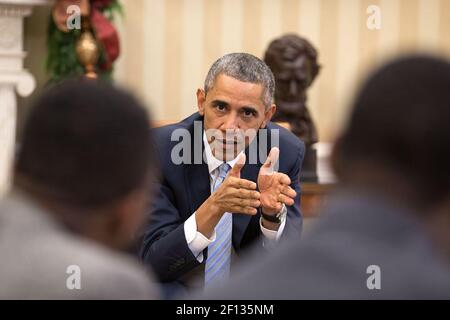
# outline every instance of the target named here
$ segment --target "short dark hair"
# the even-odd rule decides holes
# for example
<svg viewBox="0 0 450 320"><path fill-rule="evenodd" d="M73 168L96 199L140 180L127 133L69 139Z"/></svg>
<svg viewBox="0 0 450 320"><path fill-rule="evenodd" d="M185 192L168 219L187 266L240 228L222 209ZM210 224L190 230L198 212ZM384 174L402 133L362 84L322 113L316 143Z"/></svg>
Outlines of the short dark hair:
<svg viewBox="0 0 450 320"><path fill-rule="evenodd" d="M44 196L66 204L85 207L93 207L106 205L125 196L144 185L154 160L154 153L150 135L148 114L138 101L129 94L109 84L86 80L70 80L46 91L33 105L23 133L23 139L18 154L15 169L15 182L20 186L20 181L27 181Z"/></svg>
<svg viewBox="0 0 450 320"><path fill-rule="evenodd" d="M348 127L340 142L340 158L337 162L350 168L354 159L374 162L392 168L408 181L412 183L412 187L419 192L422 202L430 204L449 196L450 184L450 122L450 63L440 58L423 55L411 55L390 62L370 76L363 86L356 98Z"/></svg>
<svg viewBox="0 0 450 320"><path fill-rule="evenodd" d="M259 84L263 85L263 94L262 101L267 109L269 108L273 102L275 89L275 80L272 72L265 62L253 55L246 53L230 53L223 56L213 63L207 74L204 85L204 90L206 94L211 90L218 76L223 74L243 82Z"/></svg>

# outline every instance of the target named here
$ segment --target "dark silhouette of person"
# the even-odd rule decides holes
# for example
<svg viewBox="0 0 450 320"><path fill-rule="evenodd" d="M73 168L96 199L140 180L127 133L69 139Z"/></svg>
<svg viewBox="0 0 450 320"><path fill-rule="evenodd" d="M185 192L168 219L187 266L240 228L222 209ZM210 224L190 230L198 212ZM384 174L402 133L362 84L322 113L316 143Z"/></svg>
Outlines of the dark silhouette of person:
<svg viewBox="0 0 450 320"><path fill-rule="evenodd" d="M223 287L205 293L205 299L343 299L450 299L450 149L450 89L450 62L440 58L416 55L403 57L389 63L371 75L357 94L348 126L336 145L333 160L334 166L341 185L338 192L329 201L317 225L300 241L293 242L269 256L259 256L235 273L236 277Z"/></svg>
<svg viewBox="0 0 450 320"><path fill-rule="evenodd" d="M0 299L149 299L158 297L158 290L152 285L146 271L136 260L122 253L134 239L144 219L152 176L156 175L154 149L149 132L149 119L145 110L132 96L110 85L83 80L73 80L48 89L34 104L24 129L23 140L18 152L14 173L14 185L12 191L0 204Z"/></svg>

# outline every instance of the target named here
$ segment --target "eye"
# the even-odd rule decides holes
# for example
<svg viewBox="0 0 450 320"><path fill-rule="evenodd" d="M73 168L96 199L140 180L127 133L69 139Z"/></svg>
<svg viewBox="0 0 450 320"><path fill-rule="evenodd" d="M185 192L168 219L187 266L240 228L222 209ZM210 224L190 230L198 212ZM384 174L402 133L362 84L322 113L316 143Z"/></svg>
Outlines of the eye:
<svg viewBox="0 0 450 320"><path fill-rule="evenodd" d="M256 112L252 110L243 110L242 115L243 113L243 117L247 118L251 118L256 116Z"/></svg>
<svg viewBox="0 0 450 320"><path fill-rule="evenodd" d="M217 110L217 111L222 113L226 111L227 109L227 105L224 103L219 102L215 102L214 104L213 102L213 108Z"/></svg>

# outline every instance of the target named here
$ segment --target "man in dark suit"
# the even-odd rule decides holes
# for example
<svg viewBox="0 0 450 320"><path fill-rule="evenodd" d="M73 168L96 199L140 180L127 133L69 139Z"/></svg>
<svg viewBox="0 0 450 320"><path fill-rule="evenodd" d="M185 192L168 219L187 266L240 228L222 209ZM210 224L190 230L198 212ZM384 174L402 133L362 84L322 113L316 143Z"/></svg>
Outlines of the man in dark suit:
<svg viewBox="0 0 450 320"><path fill-rule="evenodd" d="M150 265L166 288L210 286L226 279L230 272L231 261L244 249L253 244L272 249L279 239L290 235L298 236L301 226L299 173L304 155L304 144L288 131L269 121L276 110L273 100L275 83L272 73L265 63L251 55L243 53L225 55L213 64L206 79L204 89L197 90L198 112L179 123L154 130L161 163L162 178L151 211L150 220L144 236L141 255L146 264Z"/></svg>
<svg viewBox="0 0 450 320"><path fill-rule="evenodd" d="M448 149L450 145L450 63L445 60L423 56L410 56L391 62L372 75L356 98L349 125L335 147L334 167L342 185L339 191L328 204L315 228L299 242L293 242L268 257L256 257L236 273L236 277L218 290L202 295L207 299L450 299L450 153Z"/></svg>

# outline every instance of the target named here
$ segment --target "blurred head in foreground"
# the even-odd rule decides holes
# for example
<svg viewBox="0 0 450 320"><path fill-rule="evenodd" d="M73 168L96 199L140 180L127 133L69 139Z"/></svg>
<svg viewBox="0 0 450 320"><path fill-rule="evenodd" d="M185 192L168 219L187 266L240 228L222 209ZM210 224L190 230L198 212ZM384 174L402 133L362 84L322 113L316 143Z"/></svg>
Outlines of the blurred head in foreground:
<svg viewBox="0 0 450 320"><path fill-rule="evenodd" d="M64 84L58 85L47 92L35 103L24 130L23 140L15 168L15 186L36 200L42 205L70 230L114 248L122 248L128 245L142 221L144 208L147 204L148 186L153 156L148 127L149 121L146 111L132 96L109 85L90 81L70 81Z"/></svg>
<svg viewBox="0 0 450 320"><path fill-rule="evenodd" d="M142 221L147 203L148 187L153 171L153 146L149 132L149 119L141 105L130 95L107 84L82 80L60 84L44 92L33 106L24 130L22 144L17 156L14 177L14 186L11 192L0 204L0 254L2 261L0 268L0 299L148 299L158 297L157 288L151 284L151 275L133 258L121 253L121 249L128 249Z"/></svg>
<svg viewBox="0 0 450 320"><path fill-rule="evenodd" d="M443 59L419 55L400 58L385 65L370 76L356 96L348 127L336 144L333 160L335 169L341 183L336 194L329 198L315 226L302 239L273 252L269 257L261 255L241 268L234 279L220 290L208 292L204 297L208 299L300 299L304 298L361 299L399 299L450 298L450 124L450 63ZM262 280L260 275L270 275Z"/></svg>
<svg viewBox="0 0 450 320"><path fill-rule="evenodd" d="M389 64L371 76L357 96L348 127L336 146L336 154L334 165L340 181L346 184L352 183L376 186L396 195L406 201L422 208L432 206L447 199L450 195L450 124L450 64L446 61L424 56L411 56ZM385 185L381 179L396 180L395 188Z"/></svg>
<svg viewBox="0 0 450 320"><path fill-rule="evenodd" d="M383 67L370 77L356 98L348 127L335 147L334 162L335 171L343 185L364 189L370 189L388 195L392 200L415 208L420 218L431 224L435 235L449 235L441 239L441 244L445 245L450 258L450 96L450 62L441 59L425 56L411 56L395 61Z"/></svg>

